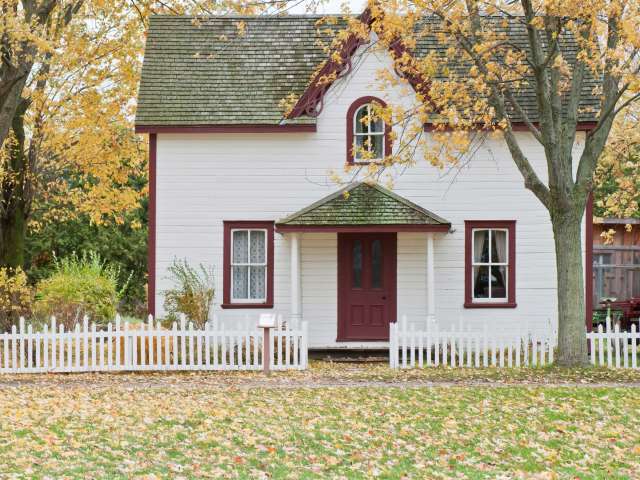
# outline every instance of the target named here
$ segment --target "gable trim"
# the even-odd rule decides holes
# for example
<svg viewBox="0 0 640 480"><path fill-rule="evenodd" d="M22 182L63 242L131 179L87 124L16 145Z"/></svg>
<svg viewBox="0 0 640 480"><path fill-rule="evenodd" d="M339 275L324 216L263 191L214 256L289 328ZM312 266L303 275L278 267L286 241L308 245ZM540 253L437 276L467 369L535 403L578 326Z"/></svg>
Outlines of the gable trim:
<svg viewBox="0 0 640 480"><path fill-rule="evenodd" d="M314 118L322 112L324 95L336 81L350 73L352 69L352 59L359 47L368 43L369 39L363 39L352 33L343 43L339 52L340 61L335 61L330 58L313 78L289 114L286 118L295 118L303 116ZM419 73L402 72L395 66L395 71L398 76L407 80L416 93L423 95L425 102L429 102L428 90L430 82L424 79ZM397 39L390 44L388 50L395 61L401 58L408 51L401 39ZM368 6L359 17L360 21L370 29L374 21L371 10ZM333 76L331 81L322 80Z"/></svg>
<svg viewBox="0 0 640 480"><path fill-rule="evenodd" d="M349 74L353 68L352 59L359 47L367 43L370 40L357 37L355 34L350 34L348 38L343 42L339 52L340 61L335 61L330 56L324 65L316 74L294 106L292 110L288 113L287 118L297 118L301 116L317 117L322 112L324 95L328 91L335 81ZM366 8L359 17L359 20L369 26L373 23L370 9ZM331 76L335 78L331 81L324 81L322 80Z"/></svg>

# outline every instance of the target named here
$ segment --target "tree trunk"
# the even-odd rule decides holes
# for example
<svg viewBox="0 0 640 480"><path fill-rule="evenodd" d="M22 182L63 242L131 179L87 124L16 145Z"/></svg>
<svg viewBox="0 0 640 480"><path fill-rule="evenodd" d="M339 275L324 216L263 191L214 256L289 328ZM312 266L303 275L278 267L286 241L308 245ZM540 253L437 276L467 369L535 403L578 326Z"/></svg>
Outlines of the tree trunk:
<svg viewBox="0 0 640 480"><path fill-rule="evenodd" d="M14 268L23 266L26 235L26 229L28 218L28 200L25 196L25 188L28 177L29 164L26 157L25 148L26 139L24 125L24 116L30 102L23 99L19 105L13 120L12 127L14 137L8 148L8 160L5 166L5 174L1 185L3 206L2 213L0 217L0 266L6 266Z"/></svg>
<svg viewBox="0 0 640 480"><path fill-rule="evenodd" d="M18 205L14 205L9 214L0 220L1 241L0 250L0 265L14 268L19 267L23 267L26 235L26 225L27 221L22 202L18 201Z"/></svg>
<svg viewBox="0 0 640 480"><path fill-rule="evenodd" d="M583 270L582 247L581 209L573 209L580 210L580 214L575 212L557 211L551 214L555 244L557 275L558 325L558 355L557 364L564 366L583 366L588 364L585 319L584 275Z"/></svg>

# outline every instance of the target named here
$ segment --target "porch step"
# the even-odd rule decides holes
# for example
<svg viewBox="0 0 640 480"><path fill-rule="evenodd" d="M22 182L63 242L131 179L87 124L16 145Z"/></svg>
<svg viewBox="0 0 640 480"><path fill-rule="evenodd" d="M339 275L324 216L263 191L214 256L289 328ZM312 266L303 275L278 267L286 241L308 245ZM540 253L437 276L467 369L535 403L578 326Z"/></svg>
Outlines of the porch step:
<svg viewBox="0 0 640 480"><path fill-rule="evenodd" d="M385 351L376 351L372 352L366 351L353 351L349 352L341 351L337 352L319 351L314 352L310 351L309 356L316 359L329 362L338 363L388 363L388 353Z"/></svg>

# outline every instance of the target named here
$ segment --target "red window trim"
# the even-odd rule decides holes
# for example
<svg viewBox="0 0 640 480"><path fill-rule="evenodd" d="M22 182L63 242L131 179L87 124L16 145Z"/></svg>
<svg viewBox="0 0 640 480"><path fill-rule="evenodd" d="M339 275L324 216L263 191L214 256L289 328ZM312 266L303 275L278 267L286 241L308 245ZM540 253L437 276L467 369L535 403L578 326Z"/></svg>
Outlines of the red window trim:
<svg viewBox="0 0 640 480"><path fill-rule="evenodd" d="M223 274L223 302L220 308L229 309L244 309L267 308L273 308L274 254L274 221L243 221L224 221L223 260L224 269ZM231 233L232 229L267 229L267 289L266 302L262 303L233 303L231 300Z"/></svg>
<svg viewBox="0 0 640 480"><path fill-rule="evenodd" d="M465 297L464 308L513 308L517 307L516 298L516 233L515 228L516 224L516 220L467 220L465 223ZM508 230L508 297L506 302L491 301L487 302L473 302L472 279L473 274L472 259L473 252L472 243L472 231L477 228L502 228Z"/></svg>
<svg viewBox="0 0 640 480"><path fill-rule="evenodd" d="M372 96L366 96L357 99L352 103L347 112L347 136L346 134L347 142L347 163L354 165L366 165L372 162L355 161L353 152L354 134L354 116L358 108L369 103L375 102L386 108L388 104L379 98ZM385 148L384 155L387 156L391 155L392 150L391 137L391 126L385 121Z"/></svg>

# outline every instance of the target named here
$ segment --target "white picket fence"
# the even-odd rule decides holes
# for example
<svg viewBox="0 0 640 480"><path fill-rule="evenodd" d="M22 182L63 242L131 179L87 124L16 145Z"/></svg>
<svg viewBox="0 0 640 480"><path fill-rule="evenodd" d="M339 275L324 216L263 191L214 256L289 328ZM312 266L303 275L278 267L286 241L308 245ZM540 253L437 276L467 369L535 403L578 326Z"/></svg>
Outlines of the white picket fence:
<svg viewBox="0 0 640 480"><path fill-rule="evenodd" d="M406 368L440 366L463 367L500 367L543 366L553 363L556 340L556 332L549 326L544 335L531 332L525 322L521 327L521 331L515 334L502 332L491 327L488 322L484 322L481 329L473 329L469 323L459 322L458 326L452 325L443 330L436 322L429 322L428 327L420 330L416 329L413 323L409 324L405 316L399 321L390 325L390 340L389 361L391 368Z"/></svg>
<svg viewBox="0 0 640 480"><path fill-rule="evenodd" d="M602 323L598 326L597 330L587 333L587 338L590 355L590 360L593 365L612 368L630 368L635 369L639 368L638 353L638 347L640 344L640 332L637 331L635 323L633 323L629 332L621 332L618 323L612 329L610 317L607 320L604 329Z"/></svg>
<svg viewBox="0 0 640 480"><path fill-rule="evenodd" d="M193 324L182 317L179 324L174 322L170 329L165 329L150 316L146 324L129 324L118 317L103 330L99 330L84 317L82 328L78 323L73 330L66 332L63 325L56 325L55 318L39 332L34 332L31 325L25 326L24 318L20 320L19 328L0 335L0 373L91 372L126 371L234 370L257 370L263 368L263 331L257 327L257 321L252 323L247 320L236 323L235 329L226 329L216 318L200 330L194 329ZM271 330L270 343L270 368L274 370L305 369L308 363L307 346L307 322L292 326L277 315L276 327Z"/></svg>

